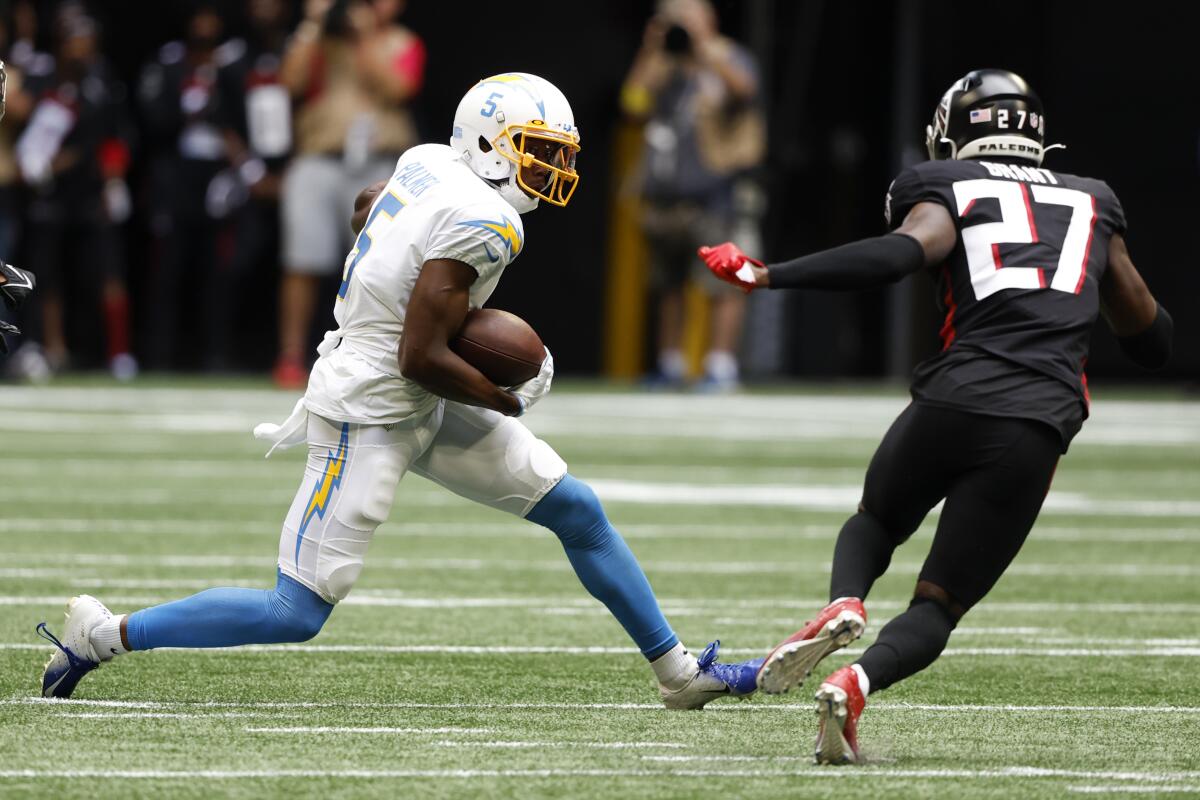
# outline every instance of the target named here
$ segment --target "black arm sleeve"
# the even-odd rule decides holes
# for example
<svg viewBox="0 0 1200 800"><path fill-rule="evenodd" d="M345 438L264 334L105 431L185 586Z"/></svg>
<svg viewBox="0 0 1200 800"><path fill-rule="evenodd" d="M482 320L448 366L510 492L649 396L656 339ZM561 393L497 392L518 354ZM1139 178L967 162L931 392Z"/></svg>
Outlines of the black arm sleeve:
<svg viewBox="0 0 1200 800"><path fill-rule="evenodd" d="M1124 337L1118 337L1118 342L1124 354L1141 367L1148 369L1158 369L1164 366L1171 356L1173 332L1173 320L1166 310L1158 303L1155 319L1148 328L1139 333Z"/></svg>
<svg viewBox="0 0 1200 800"><path fill-rule="evenodd" d="M913 237L898 232L862 240L767 267L770 288L800 288L846 290L867 289L895 282L923 267L925 262L925 254L922 246Z"/></svg>

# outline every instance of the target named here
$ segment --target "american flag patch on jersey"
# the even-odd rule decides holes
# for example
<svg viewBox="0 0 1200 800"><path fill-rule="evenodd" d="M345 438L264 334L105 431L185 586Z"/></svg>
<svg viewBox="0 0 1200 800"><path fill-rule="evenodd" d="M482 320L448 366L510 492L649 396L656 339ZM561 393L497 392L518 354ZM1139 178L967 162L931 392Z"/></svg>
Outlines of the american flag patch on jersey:
<svg viewBox="0 0 1200 800"><path fill-rule="evenodd" d="M969 114L969 121L971 124L984 123L990 122L992 118L992 108L972 109Z"/></svg>

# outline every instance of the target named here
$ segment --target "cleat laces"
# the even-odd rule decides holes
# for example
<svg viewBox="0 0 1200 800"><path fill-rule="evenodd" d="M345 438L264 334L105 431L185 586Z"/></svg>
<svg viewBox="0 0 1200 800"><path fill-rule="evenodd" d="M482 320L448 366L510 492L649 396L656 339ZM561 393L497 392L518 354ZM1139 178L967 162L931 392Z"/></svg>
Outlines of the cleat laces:
<svg viewBox="0 0 1200 800"><path fill-rule="evenodd" d="M755 678L758 668L764 663L762 658L735 664L724 664L716 661L720 646L720 640L715 640L708 645L697 660L699 670L725 683L732 695L739 696L750 694L756 690Z"/></svg>
<svg viewBox="0 0 1200 800"><path fill-rule="evenodd" d="M53 634L48 630L46 622L41 622L36 627L36 631L38 635L51 643L65 654L72 669L90 670L99 664L98 663L79 656L66 646Z"/></svg>

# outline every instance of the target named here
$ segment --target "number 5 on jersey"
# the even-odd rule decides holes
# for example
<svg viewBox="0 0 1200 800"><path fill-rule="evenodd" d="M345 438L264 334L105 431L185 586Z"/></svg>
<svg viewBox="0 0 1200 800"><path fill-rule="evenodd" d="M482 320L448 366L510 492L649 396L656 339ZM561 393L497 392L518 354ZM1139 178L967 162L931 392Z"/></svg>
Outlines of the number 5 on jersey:
<svg viewBox="0 0 1200 800"><path fill-rule="evenodd" d="M1078 295L1084 283L1096 216L1095 197L1079 190L990 179L974 179L954 183L953 188L960 218L966 218L977 199L994 198L999 201L1001 220L962 228L962 238L977 301L1006 289L1050 289ZM1030 244L1039 242L1032 202L1040 204L1065 206L1071 208L1071 218L1062 244L1044 243L1059 250L1059 257L1052 280L1047 284L1044 266L1004 267L999 251L1000 244Z"/></svg>
<svg viewBox="0 0 1200 800"><path fill-rule="evenodd" d="M344 300L348 291L350 280L357 265L370 249L372 242L372 230L382 214L389 222L406 205L393 193L389 192L378 199L367 220L357 238L354 246L347 257L343 273L343 279L338 292L338 300Z"/></svg>

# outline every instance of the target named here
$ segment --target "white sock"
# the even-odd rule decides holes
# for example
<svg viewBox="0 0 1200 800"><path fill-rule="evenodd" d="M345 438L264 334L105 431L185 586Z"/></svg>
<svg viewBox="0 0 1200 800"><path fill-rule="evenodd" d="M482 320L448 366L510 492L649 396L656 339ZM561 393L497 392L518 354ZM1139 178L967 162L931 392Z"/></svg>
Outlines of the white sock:
<svg viewBox="0 0 1200 800"><path fill-rule="evenodd" d="M851 666L857 676L860 689L865 699L865 697L870 693L870 681L862 667L857 663L851 664Z"/></svg>
<svg viewBox="0 0 1200 800"><path fill-rule="evenodd" d="M89 640L98 657L103 661L109 660L115 656L129 653L129 649L125 647L120 634L120 627L127 615L117 615L95 626L89 634Z"/></svg>
<svg viewBox="0 0 1200 800"><path fill-rule="evenodd" d="M730 382L738 380L739 370L737 360L732 352L720 350L708 351L704 359L704 372L710 377L719 381Z"/></svg>
<svg viewBox="0 0 1200 800"><path fill-rule="evenodd" d="M659 370L663 376L671 380L681 380L685 377L687 370L686 360L681 350L673 349L659 352L658 363Z"/></svg>
<svg viewBox="0 0 1200 800"><path fill-rule="evenodd" d="M689 653L680 641L675 646L658 658L649 662L660 684L670 690L674 691L683 688L695 675L699 670L696 657Z"/></svg>

